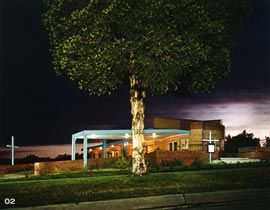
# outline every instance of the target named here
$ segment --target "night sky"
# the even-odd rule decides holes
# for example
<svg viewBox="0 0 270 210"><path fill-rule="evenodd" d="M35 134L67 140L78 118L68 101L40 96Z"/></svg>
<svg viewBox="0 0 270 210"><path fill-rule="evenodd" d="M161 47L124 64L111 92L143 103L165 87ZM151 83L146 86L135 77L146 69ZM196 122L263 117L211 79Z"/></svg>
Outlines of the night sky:
<svg viewBox="0 0 270 210"><path fill-rule="evenodd" d="M43 27L41 21L41 15L44 11L43 0L2 0L0 4L1 8L0 31L1 60L0 81L0 148L10 142L10 136L14 134L17 145L41 145L70 143L72 133L87 129L103 129L130 128L130 111L128 87L122 87L110 97L89 97L86 92L81 92L75 84L62 76L58 77L54 71L51 62L51 55L49 51L48 33ZM269 9L269 0L256 0L253 5L254 9L246 25L246 29L238 39L237 44L232 53L233 57L231 71L227 77L217 83L216 88L209 93L195 94L188 98L181 98L170 95L148 97L146 101L146 127L152 127L152 116L159 116L181 118L206 119L222 119L226 129L226 134L238 134L244 129L255 134L255 136L262 138L270 133L270 55L269 24L270 20Z"/></svg>

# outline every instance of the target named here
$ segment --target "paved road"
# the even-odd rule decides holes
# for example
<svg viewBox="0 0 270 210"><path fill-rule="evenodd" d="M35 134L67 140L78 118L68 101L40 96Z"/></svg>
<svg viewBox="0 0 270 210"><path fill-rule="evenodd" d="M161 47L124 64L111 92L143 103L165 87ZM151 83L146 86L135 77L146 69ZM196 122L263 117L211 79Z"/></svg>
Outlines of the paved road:
<svg viewBox="0 0 270 210"><path fill-rule="evenodd" d="M268 200L264 199L266 200L247 201L235 202L227 203L221 204L223 203L207 205L199 206L192 206L194 207L185 206L174 208L164 208L162 209L173 210L181 210L185 209L190 210L270 210L270 200Z"/></svg>

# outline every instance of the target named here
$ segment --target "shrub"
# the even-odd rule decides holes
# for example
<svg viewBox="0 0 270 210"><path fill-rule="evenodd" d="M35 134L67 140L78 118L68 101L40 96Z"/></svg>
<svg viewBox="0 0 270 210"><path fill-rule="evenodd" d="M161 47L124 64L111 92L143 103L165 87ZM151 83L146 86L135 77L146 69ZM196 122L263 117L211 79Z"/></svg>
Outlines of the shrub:
<svg viewBox="0 0 270 210"><path fill-rule="evenodd" d="M161 163L160 165L163 166L172 166L170 167L177 166L182 166L183 165L181 160L179 159L174 159L170 161L166 160L163 160L162 158Z"/></svg>
<svg viewBox="0 0 270 210"><path fill-rule="evenodd" d="M151 160L150 158L146 158L145 161L145 162L148 168L149 167L156 167L157 166L156 162Z"/></svg>
<svg viewBox="0 0 270 210"><path fill-rule="evenodd" d="M115 163L117 160L117 158L106 158L102 160L102 168L114 168L115 164Z"/></svg>
<svg viewBox="0 0 270 210"><path fill-rule="evenodd" d="M195 158L197 159L192 163L192 166L194 166L198 168L202 168L206 163L205 160L199 158Z"/></svg>
<svg viewBox="0 0 270 210"><path fill-rule="evenodd" d="M174 166L182 166L183 164L182 160L178 159L175 159L169 163L171 164L169 165Z"/></svg>
<svg viewBox="0 0 270 210"><path fill-rule="evenodd" d="M122 157L118 159L117 158L114 164L114 167L120 169L127 169L131 167L131 160L128 158Z"/></svg>

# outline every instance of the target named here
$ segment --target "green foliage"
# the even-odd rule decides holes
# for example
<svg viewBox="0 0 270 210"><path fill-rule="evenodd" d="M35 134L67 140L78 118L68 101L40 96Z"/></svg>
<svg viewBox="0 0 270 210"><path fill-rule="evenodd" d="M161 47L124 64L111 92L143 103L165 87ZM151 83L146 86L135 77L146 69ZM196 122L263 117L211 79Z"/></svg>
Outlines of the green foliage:
<svg viewBox="0 0 270 210"><path fill-rule="evenodd" d="M260 145L260 139L258 138L254 138L254 136L252 133L248 133L244 130L241 134L237 134L239 135L233 137L229 136L227 138L225 142L225 152L228 153L238 153L238 149L242 147L259 147Z"/></svg>
<svg viewBox="0 0 270 210"><path fill-rule="evenodd" d="M45 180L50 179L56 179L79 178L107 176L127 175L131 175L130 170L123 169L119 169L108 167L110 168L103 168L86 170L76 171L67 171L56 174L43 174L36 176L33 175L33 171L26 171L15 173L20 177L4 179L0 177L0 182L21 181ZM199 167L193 165L189 166L172 166L174 167L169 166L153 165L149 166L149 173L170 172L196 171L207 170L227 169L244 168L270 168L270 161L268 160L266 161L258 162L254 162L235 164L217 163L205 164ZM19 176L23 174L25 176Z"/></svg>
<svg viewBox="0 0 270 210"><path fill-rule="evenodd" d="M269 168L255 168L251 169L240 169L220 170L198 171L174 172L149 174L145 176L132 176L128 175L116 176L98 176L85 178L80 176L72 178L48 179L33 181L18 181L0 182L0 198L11 197L16 198L16 207L23 206L34 206L64 203L75 203L87 201L115 199L119 198L138 197L157 195L185 193L200 192L220 190L227 190L253 188L270 187L270 181L268 175L270 172ZM0 208L6 208L2 201Z"/></svg>
<svg viewBox="0 0 270 210"><path fill-rule="evenodd" d="M179 159L174 159L170 161L167 161L161 160L161 166L182 166L182 161Z"/></svg>
<svg viewBox="0 0 270 210"><path fill-rule="evenodd" d="M71 79L77 82L80 88L85 90L92 94L109 94L121 84L129 83L128 78L133 74L139 82L138 88L147 88L154 93L164 93L169 90L190 91L198 91L211 89L216 80L226 75L230 65L230 53L236 36L242 28L249 6L249 0L187 0L175 1L153 0L129 1L131 0L115 1L99 0L95 1L81 0L46 0L47 10L43 17L43 22L49 33L54 66L57 73L67 75Z"/></svg>
<svg viewBox="0 0 270 210"><path fill-rule="evenodd" d="M196 159L192 164L192 166L194 166L198 168L202 168L205 164L206 166L206 161L202 159L196 158Z"/></svg>
<svg viewBox="0 0 270 210"><path fill-rule="evenodd" d="M114 168L123 169L127 169L131 168L131 160L132 159L123 157L118 159L117 159L114 166L116 167Z"/></svg>
<svg viewBox="0 0 270 210"><path fill-rule="evenodd" d="M117 158L110 158L102 159L91 164L90 165L91 168L98 169L102 169L106 168L113 169L113 168L120 169L128 169L131 165L131 158L125 157L121 157Z"/></svg>
<svg viewBox="0 0 270 210"><path fill-rule="evenodd" d="M115 162L116 162L116 158L106 158L102 160L102 164L101 164L97 167L95 168L114 168Z"/></svg>
<svg viewBox="0 0 270 210"><path fill-rule="evenodd" d="M157 165L155 161L151 161L153 160L150 158L145 158L145 162L148 168L149 167L157 167L158 165L158 163Z"/></svg>
<svg viewBox="0 0 270 210"><path fill-rule="evenodd" d="M128 155L127 147L125 145L122 150L122 155L123 157L127 157Z"/></svg>

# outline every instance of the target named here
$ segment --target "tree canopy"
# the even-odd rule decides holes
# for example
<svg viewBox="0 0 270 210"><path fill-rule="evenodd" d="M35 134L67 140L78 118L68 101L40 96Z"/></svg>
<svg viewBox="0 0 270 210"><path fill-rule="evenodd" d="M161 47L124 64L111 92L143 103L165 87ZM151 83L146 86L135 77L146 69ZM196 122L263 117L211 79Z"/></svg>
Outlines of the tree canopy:
<svg viewBox="0 0 270 210"><path fill-rule="evenodd" d="M245 129L242 133L235 136L234 137L228 136L225 142L225 152L228 153L238 153L238 149L244 147L260 147L260 140L259 138L255 138L253 134L251 133L247 133Z"/></svg>
<svg viewBox="0 0 270 210"><path fill-rule="evenodd" d="M80 88L96 95L109 94L123 84L128 83L131 74L139 81L136 87L150 90L154 93L164 93L170 90L179 90L198 91L211 89L216 80L226 75L230 67L230 53L236 36L242 28L249 6L249 0L174 0L170 1L158 0L114 0L110 1L104 0L46 0L47 10L43 18L45 26L48 29L53 57L53 63L57 73L67 75L73 80L77 82Z"/></svg>
<svg viewBox="0 0 270 210"><path fill-rule="evenodd" d="M263 144L264 147L270 147L270 136L266 137L268 136L265 137L265 142Z"/></svg>

